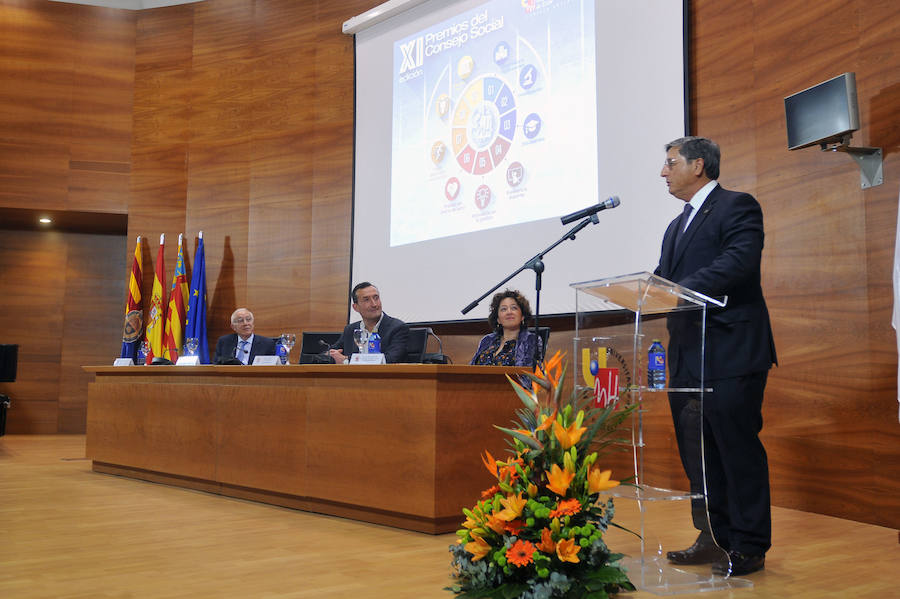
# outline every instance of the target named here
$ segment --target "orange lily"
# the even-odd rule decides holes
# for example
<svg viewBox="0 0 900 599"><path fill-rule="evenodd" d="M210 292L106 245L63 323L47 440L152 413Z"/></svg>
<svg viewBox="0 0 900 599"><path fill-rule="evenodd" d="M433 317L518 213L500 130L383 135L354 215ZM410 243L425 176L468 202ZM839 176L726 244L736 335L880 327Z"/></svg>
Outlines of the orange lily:
<svg viewBox="0 0 900 599"><path fill-rule="evenodd" d="M564 562L579 563L580 559L576 556L582 547L576 546L574 539L563 539L558 542L556 546L556 552L559 559Z"/></svg>
<svg viewBox="0 0 900 599"><path fill-rule="evenodd" d="M588 493L591 494L598 493L618 486L621 482L614 480L610 480L611 470L606 470L602 471L598 468L594 468L588 474Z"/></svg>
<svg viewBox="0 0 900 599"><path fill-rule="evenodd" d="M495 515L500 519L507 521L511 521L517 518L521 515L522 511L527 503L527 499L524 499L521 492L516 495L510 495L506 498L501 498L500 502L505 508Z"/></svg>
<svg viewBox="0 0 900 599"><path fill-rule="evenodd" d="M547 527L542 530L542 534L540 543L536 546L538 550L547 553L552 554L556 552L556 545L552 539L551 532Z"/></svg>
<svg viewBox="0 0 900 599"><path fill-rule="evenodd" d="M544 471L548 479L548 489L561 496L565 496L570 485L576 474L566 469L561 469L557 464L553 464L550 471Z"/></svg>
<svg viewBox="0 0 900 599"><path fill-rule="evenodd" d="M473 541L464 546L465 550L473 555L472 561L477 561L483 558L491 551L491 547L485 540L478 536L472 535Z"/></svg>
<svg viewBox="0 0 900 599"><path fill-rule="evenodd" d="M553 426L555 436L560 443L563 450L567 450L579 442L583 434L587 431L587 427L577 427L576 423L571 424L569 427L563 427L558 421L554 421Z"/></svg>
<svg viewBox="0 0 900 599"><path fill-rule="evenodd" d="M504 531L506 523L497 515L491 515L485 524L486 527L492 530L499 535L502 535Z"/></svg>

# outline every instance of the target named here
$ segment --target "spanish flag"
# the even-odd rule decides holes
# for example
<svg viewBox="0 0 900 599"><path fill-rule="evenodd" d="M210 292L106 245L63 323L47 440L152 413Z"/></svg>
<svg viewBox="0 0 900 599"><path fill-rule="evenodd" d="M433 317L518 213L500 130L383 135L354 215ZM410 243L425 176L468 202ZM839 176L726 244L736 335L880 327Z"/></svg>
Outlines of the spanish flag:
<svg viewBox="0 0 900 599"><path fill-rule="evenodd" d="M163 357L164 349L164 338L163 340L165 313L165 305L163 281L165 277L164 255L165 235L161 234L159 248L155 268L155 275L152 289L148 323L146 329L146 337L150 346L150 351L146 362L151 363L153 357Z"/></svg>
<svg viewBox="0 0 900 599"><path fill-rule="evenodd" d="M142 238L138 235L128 285L128 296L126 302L122 347L120 357L135 360L143 331L143 317L141 287L142 281L142 259L141 242Z"/></svg>
<svg viewBox="0 0 900 599"><path fill-rule="evenodd" d="M180 351L184 344L184 333L186 321L186 307L188 303L188 285L186 277L183 250L183 235L179 233L177 257L177 261L170 293L165 330L164 357L173 362L177 361Z"/></svg>

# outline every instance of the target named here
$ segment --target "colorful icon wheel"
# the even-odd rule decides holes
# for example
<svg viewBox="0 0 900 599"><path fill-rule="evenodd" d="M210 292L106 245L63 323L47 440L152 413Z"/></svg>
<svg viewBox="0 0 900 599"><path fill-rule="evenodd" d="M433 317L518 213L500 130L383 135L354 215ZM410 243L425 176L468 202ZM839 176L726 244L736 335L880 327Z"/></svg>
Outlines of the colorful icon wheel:
<svg viewBox="0 0 900 599"><path fill-rule="evenodd" d="M452 123L452 139L453 151L461 167L468 172L477 175L488 173L500 164L510 149L516 131L516 111L515 98L509 86L500 77L485 75L475 79L464 90L457 104Z"/></svg>

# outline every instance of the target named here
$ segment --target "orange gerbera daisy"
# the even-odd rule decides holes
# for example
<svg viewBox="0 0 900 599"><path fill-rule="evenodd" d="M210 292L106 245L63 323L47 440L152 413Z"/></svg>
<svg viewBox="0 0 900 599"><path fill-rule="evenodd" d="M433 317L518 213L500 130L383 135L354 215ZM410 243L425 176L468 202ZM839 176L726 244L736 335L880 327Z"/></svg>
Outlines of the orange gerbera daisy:
<svg viewBox="0 0 900 599"><path fill-rule="evenodd" d="M520 519L517 519L512 521L505 523L504 530L514 536L518 536L521 530L524 525L524 521Z"/></svg>
<svg viewBox="0 0 900 599"><path fill-rule="evenodd" d="M559 517L575 514L581 511L581 505L578 499L571 499L560 501L555 509L549 515L550 518Z"/></svg>
<svg viewBox="0 0 900 599"><path fill-rule="evenodd" d="M500 492L499 486L495 485L481 492L482 499L488 499L493 498L494 495Z"/></svg>
<svg viewBox="0 0 900 599"><path fill-rule="evenodd" d="M577 563L581 562L577 555L581 548L580 546L575 546L575 539L562 539L557 543L556 550L557 555L560 560L566 562Z"/></svg>
<svg viewBox="0 0 900 599"><path fill-rule="evenodd" d="M496 462L498 469L498 479L505 480L506 475L510 476L507 482L515 482L518 478L518 473L516 470L516 463L521 467L525 466L523 458L509 459L506 463L500 462Z"/></svg>
<svg viewBox="0 0 900 599"><path fill-rule="evenodd" d="M576 474L566 469L561 469L558 464L553 464L550 471L544 471L548 479L548 483L547 488L557 494L564 497L571 483Z"/></svg>
<svg viewBox="0 0 900 599"><path fill-rule="evenodd" d="M534 545L529 541L519 539L507 550L506 555L507 560L517 567L523 567L533 562L533 555L536 549Z"/></svg>

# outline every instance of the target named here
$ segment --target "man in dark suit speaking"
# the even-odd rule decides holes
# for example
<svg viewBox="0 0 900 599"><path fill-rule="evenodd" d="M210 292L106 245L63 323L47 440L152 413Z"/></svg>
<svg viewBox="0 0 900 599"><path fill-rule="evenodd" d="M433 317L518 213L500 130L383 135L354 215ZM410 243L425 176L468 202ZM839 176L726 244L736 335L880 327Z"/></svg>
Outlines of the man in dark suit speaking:
<svg viewBox="0 0 900 599"><path fill-rule="evenodd" d="M668 394L680 453L693 493L704 493L700 438L702 425L705 453L708 518L703 500L692 501L693 524L701 533L689 549L668 552L667 559L676 564L714 563L714 571L724 574L719 547L728 551L733 576L761 570L771 543L770 499L767 455L758 435L762 427L762 404L769 368L777 362L767 306L762 293L760 267L764 236L762 210L750 194L726 190L718 185L720 148L706 138L684 137L666 144L667 156L660 175L667 181L669 193L686 203L683 214L671 222L663 238L660 262L654 273L710 297L728 296L725 309L712 308L707 312L704 374L705 386L714 390L704 395L701 415L698 394L677 392ZM699 311L672 314L668 319L670 388L697 388L700 382L701 350Z"/></svg>
<svg viewBox="0 0 900 599"><path fill-rule="evenodd" d="M406 356L409 328L405 323L384 313L378 289L371 282L363 282L356 285L351 292L352 309L360 314L362 320L353 322L346 326L341 337L329 354L336 363L341 364L359 350L353 339L353 331L364 326L370 333L377 332L381 338L381 350L387 363L402 362Z"/></svg>
<svg viewBox="0 0 900 599"><path fill-rule="evenodd" d="M253 314L245 308L238 308L231 316L231 325L235 333L223 336L218 339L216 346L214 362L218 364L235 359L246 365L252 364L255 357L259 355L276 355L275 340L254 333L255 324Z"/></svg>

